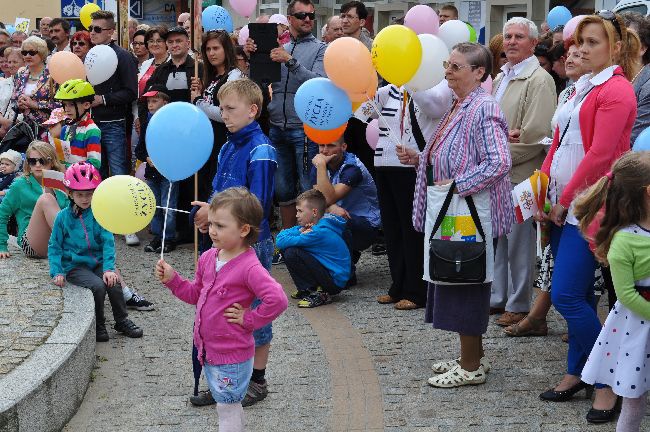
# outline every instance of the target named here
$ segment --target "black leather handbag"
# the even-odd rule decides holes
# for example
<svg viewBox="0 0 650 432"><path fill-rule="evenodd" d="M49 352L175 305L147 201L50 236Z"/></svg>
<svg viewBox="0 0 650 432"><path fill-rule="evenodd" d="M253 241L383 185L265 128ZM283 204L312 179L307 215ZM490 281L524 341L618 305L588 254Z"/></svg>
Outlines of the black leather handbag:
<svg viewBox="0 0 650 432"><path fill-rule="evenodd" d="M0 142L0 153L4 152L10 149L21 153L25 153L30 143L35 140L38 135L38 127L35 125L32 126L28 120L21 121L17 121L18 112L17 110L12 123L12 127L8 130L6 134Z"/></svg>
<svg viewBox="0 0 650 432"><path fill-rule="evenodd" d="M471 196L465 198L473 221L483 241L479 242L453 241L434 239L434 236L440 227L450 205L455 185L453 181L437 218L429 240L429 274L431 280L448 283L461 283L468 284L483 283L486 278L487 256L486 241L483 229L473 200Z"/></svg>

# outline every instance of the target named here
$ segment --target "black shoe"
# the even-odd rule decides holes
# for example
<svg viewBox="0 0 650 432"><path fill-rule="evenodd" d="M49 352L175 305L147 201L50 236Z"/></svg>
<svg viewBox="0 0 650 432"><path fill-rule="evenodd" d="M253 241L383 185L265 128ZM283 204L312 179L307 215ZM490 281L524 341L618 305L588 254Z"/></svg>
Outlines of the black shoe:
<svg viewBox="0 0 650 432"><path fill-rule="evenodd" d="M351 287L356 286L358 282L357 281L356 272L352 274L345 286L345 289L347 289Z"/></svg>
<svg viewBox="0 0 650 432"><path fill-rule="evenodd" d="M150 311L155 309L155 305L139 295L134 292L132 298L125 302L128 309L134 309L140 311Z"/></svg>
<svg viewBox="0 0 650 432"><path fill-rule="evenodd" d="M170 241L166 240L165 243L163 253L168 253L175 250L176 249L176 245L175 241ZM160 245L155 252L161 252L162 248L163 249Z"/></svg>
<svg viewBox="0 0 650 432"><path fill-rule="evenodd" d="M586 420L590 423L599 424L610 422L614 420L618 412L620 412L622 399L619 395L613 408L608 410L599 410L592 408L588 412L586 416Z"/></svg>
<svg viewBox="0 0 650 432"><path fill-rule="evenodd" d="M154 237L149 244L144 247L144 251L147 252L155 252L160 249L161 245L161 239L157 237Z"/></svg>
<svg viewBox="0 0 650 432"><path fill-rule="evenodd" d="M372 256L378 256L385 255L387 252L386 246L384 242L385 241L381 241L376 243L372 245L371 252Z"/></svg>
<svg viewBox="0 0 650 432"><path fill-rule="evenodd" d="M552 402L564 402L570 400L575 394L584 389L586 390L587 397L590 398L593 391L593 386L580 381L575 385L567 390L561 391L555 391L554 389L550 389L541 394L540 394L539 398L542 400Z"/></svg>
<svg viewBox="0 0 650 432"><path fill-rule="evenodd" d="M96 342L108 342L109 340L109 336L106 328L104 324L97 324L96 327Z"/></svg>
<svg viewBox="0 0 650 432"><path fill-rule="evenodd" d="M126 319L114 325L114 329L119 332L122 333L128 337L133 338L139 338L143 336L143 331L129 319Z"/></svg>
<svg viewBox="0 0 650 432"><path fill-rule="evenodd" d="M196 396L190 396L190 403L195 406L206 406L216 404L216 402L212 396L210 390L205 391L201 392Z"/></svg>

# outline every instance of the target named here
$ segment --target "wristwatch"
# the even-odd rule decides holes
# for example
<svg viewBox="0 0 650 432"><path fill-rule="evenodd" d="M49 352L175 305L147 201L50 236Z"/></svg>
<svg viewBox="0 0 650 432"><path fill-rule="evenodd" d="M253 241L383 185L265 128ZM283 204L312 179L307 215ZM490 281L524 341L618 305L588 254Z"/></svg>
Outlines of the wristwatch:
<svg viewBox="0 0 650 432"><path fill-rule="evenodd" d="M298 62L297 61L295 58L292 58L286 62L286 65L289 70L293 70L296 66Z"/></svg>

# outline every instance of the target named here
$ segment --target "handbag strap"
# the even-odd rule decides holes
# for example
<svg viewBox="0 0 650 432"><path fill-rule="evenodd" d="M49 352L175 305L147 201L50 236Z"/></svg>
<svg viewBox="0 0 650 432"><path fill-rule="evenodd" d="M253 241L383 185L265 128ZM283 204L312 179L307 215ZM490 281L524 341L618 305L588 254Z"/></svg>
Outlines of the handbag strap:
<svg viewBox="0 0 650 432"><path fill-rule="evenodd" d="M430 237L429 241L433 240L433 237L440 227L444 218L445 217L450 205L456 183L455 180L451 184L449 190L438 215L432 231ZM484 233L480 219L473 200L473 196L468 196L464 198L466 201L473 221L484 242L487 241Z"/></svg>
<svg viewBox="0 0 650 432"><path fill-rule="evenodd" d="M415 140L421 153L426 146L426 142L423 135L420 127L416 117L414 100L411 98L409 105L409 110L411 126L412 133Z"/></svg>
<svg viewBox="0 0 650 432"><path fill-rule="evenodd" d="M562 133L557 147L559 148L561 145L570 125L571 121L571 115L569 115L569 119ZM589 93L596 87L594 86L589 89L581 99L580 101L584 100ZM614 74L617 75L621 75L619 74Z"/></svg>

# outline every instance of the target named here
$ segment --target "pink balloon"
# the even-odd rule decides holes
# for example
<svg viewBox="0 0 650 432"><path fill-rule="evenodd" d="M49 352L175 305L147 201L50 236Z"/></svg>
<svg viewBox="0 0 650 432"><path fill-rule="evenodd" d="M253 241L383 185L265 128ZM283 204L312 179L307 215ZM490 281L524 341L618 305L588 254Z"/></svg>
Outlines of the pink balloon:
<svg viewBox="0 0 650 432"><path fill-rule="evenodd" d="M247 43L246 42L249 37L249 30L247 25L240 29L238 36L238 44L242 46L243 46Z"/></svg>
<svg viewBox="0 0 650 432"><path fill-rule="evenodd" d="M146 165L147 165L146 162L145 162L140 163L140 164L135 172L135 177L139 179L144 181L145 179L144 177Z"/></svg>
<svg viewBox="0 0 650 432"><path fill-rule="evenodd" d="M367 125L366 132L366 139L370 147L375 150L377 146L379 138L379 126L378 119L374 119Z"/></svg>
<svg viewBox="0 0 650 432"><path fill-rule="evenodd" d="M587 15L579 15L570 19L564 27L563 32L563 40L566 41L572 38L577 27L580 22Z"/></svg>
<svg viewBox="0 0 650 432"><path fill-rule="evenodd" d="M404 19L404 25L410 28L418 34L432 34L434 35L438 33L439 25L439 18L436 12L430 7L426 5L416 5L408 11Z"/></svg>
<svg viewBox="0 0 650 432"><path fill-rule="evenodd" d="M230 4L233 10L238 14L242 16L247 18L251 16L255 10L257 5L257 0L230 0Z"/></svg>
<svg viewBox="0 0 650 432"><path fill-rule="evenodd" d="M492 93L493 85L493 81L491 76L488 76L486 80L482 83L481 82L481 86L486 92L491 94Z"/></svg>

